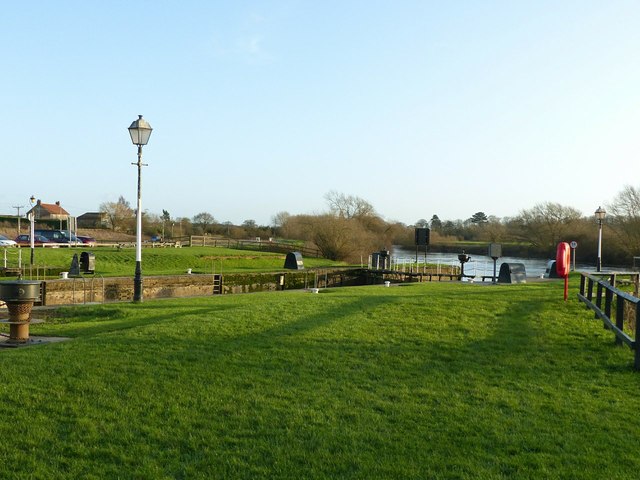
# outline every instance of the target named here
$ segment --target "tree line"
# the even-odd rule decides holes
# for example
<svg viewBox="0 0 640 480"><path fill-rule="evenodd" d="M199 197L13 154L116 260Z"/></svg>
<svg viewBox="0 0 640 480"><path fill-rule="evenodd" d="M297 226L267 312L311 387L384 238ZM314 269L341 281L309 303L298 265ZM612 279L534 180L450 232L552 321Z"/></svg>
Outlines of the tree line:
<svg viewBox="0 0 640 480"><path fill-rule="evenodd" d="M383 249L391 249L393 245L413 246L415 227L429 227L431 231L431 243L434 250L439 245L455 246L458 242L498 243L525 247L528 255L533 257L554 258L557 244L561 241L577 241L579 246L575 253L578 261L594 262L597 254L598 226L593 214L585 216L573 207L551 202L544 202L522 210L516 216L500 218L478 211L465 220L442 219L435 213L418 220L412 225L386 220L363 198L330 190L325 196L327 211L317 214L291 214L285 211L274 214L269 225L258 225L254 220L246 220L240 225L234 225L230 222L218 222L212 214L203 211L190 218L173 218L166 209L160 216L146 212L143 216L143 228L146 234L163 236L169 238L194 234L211 234L233 238L278 237L303 241L309 246L320 250L326 258L349 261L357 261L373 252ZM603 226L603 261L605 265L631 265L635 256L640 256L640 188L625 186L610 203L605 205L607 213ZM101 204L100 210L108 215L111 229L134 232L135 228L135 212L124 198L120 197L117 202Z"/></svg>
<svg viewBox="0 0 640 480"><path fill-rule="evenodd" d="M173 217L168 210L163 209L160 215L146 211L142 214L142 227L144 235L161 237L165 239L174 239L186 237L192 235L217 235L240 239L249 237L270 236L274 233L270 226L260 226L252 219L245 220L241 225L235 225L230 222L218 222L213 215L208 212L203 211L191 217ZM105 202L100 205L99 210L106 218L106 227L114 231L133 234L136 228L136 212L124 196L120 196L116 202Z"/></svg>

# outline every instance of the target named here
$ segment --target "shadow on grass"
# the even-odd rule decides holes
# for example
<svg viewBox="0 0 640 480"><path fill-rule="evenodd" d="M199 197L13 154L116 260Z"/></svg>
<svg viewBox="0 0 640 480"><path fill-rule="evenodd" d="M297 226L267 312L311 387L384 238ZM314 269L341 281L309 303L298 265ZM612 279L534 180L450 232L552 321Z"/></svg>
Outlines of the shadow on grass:
<svg viewBox="0 0 640 480"><path fill-rule="evenodd" d="M463 288L444 292L439 302L463 318L447 319L444 312L433 309L428 296L424 294L361 295L357 290L331 290L326 298L338 297L335 302L324 302L318 311L306 315L305 302L293 296L284 304L276 304L262 317L243 319L251 313L252 302L258 302L265 297L256 296L238 303L199 301L195 306L185 302L166 303L161 301L137 305L108 306L63 310L58 324L38 326L31 331L35 335L60 335L84 338L106 333L104 342L127 343L132 350L142 343L156 344L164 339L173 343L173 349L201 350L209 360L221 354L249 349L268 349L286 342L291 345L295 340L307 349L319 345L327 351L340 352L342 348L351 352L360 349L362 357L371 358L389 351L422 359L424 372L440 368L446 371L481 371L488 368L539 369L555 369L560 362L573 364L572 355L582 361L589 352L575 352L579 345L572 346L547 336L545 315L549 314L547 298L522 299L516 302L503 300L492 306L490 287ZM337 323L367 322L369 313L386 308L398 317L403 314L392 307L404 304L420 305L424 319L419 329L442 329L442 339L435 334L426 337L418 330L414 338L406 337L403 345L381 338L373 342L347 335L333 340L330 333L325 339L303 338L305 333ZM485 330L474 329L474 305L480 305L484 310L476 316ZM154 335L143 327L158 326ZM136 330L136 335L127 335L125 331ZM451 332L442 327L451 323ZM382 328L372 324L371 329Z"/></svg>
<svg viewBox="0 0 640 480"><path fill-rule="evenodd" d="M90 337L98 334L116 332L148 326L165 322L178 322L182 316L206 316L211 314L213 308L204 306L200 307L178 307L177 313L175 308L166 309L166 306L156 305L152 306L145 304L133 312L125 307L92 307L84 312L80 310L75 312L65 309L61 315L48 318L45 324L39 324L32 326L31 331L33 335L61 335L73 337ZM215 308L216 312L232 311L239 307L227 305L220 305ZM144 315L140 315L141 311L148 312ZM165 313L169 309L173 313Z"/></svg>

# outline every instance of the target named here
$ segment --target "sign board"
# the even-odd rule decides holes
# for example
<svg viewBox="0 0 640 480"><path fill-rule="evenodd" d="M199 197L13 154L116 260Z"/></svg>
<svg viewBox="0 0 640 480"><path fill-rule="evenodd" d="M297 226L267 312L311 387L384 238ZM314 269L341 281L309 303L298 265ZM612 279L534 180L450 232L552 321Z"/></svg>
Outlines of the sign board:
<svg viewBox="0 0 640 480"><path fill-rule="evenodd" d="M489 246L489 254L488 256L494 259L500 258L502 255L501 248L501 244L493 243L492 242Z"/></svg>
<svg viewBox="0 0 640 480"><path fill-rule="evenodd" d="M571 241L570 243L570 247L573 249L576 249L578 245L579 244L575 241Z"/></svg>
<svg viewBox="0 0 640 480"><path fill-rule="evenodd" d="M415 246L428 246L430 241L430 228L415 228Z"/></svg>

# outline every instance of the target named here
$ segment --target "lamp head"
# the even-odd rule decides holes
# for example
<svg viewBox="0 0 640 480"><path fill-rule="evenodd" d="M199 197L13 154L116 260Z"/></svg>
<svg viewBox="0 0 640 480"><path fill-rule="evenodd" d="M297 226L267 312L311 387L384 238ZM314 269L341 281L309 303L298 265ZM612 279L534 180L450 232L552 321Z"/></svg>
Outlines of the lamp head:
<svg viewBox="0 0 640 480"><path fill-rule="evenodd" d="M142 118L143 116L139 114L139 118L133 122L128 129L132 140L133 144L140 146L147 144L150 136L153 129L147 121Z"/></svg>
<svg viewBox="0 0 640 480"><path fill-rule="evenodd" d="M606 210L599 206L597 210L596 210L594 214L596 218L599 222L602 222L604 219L606 215Z"/></svg>

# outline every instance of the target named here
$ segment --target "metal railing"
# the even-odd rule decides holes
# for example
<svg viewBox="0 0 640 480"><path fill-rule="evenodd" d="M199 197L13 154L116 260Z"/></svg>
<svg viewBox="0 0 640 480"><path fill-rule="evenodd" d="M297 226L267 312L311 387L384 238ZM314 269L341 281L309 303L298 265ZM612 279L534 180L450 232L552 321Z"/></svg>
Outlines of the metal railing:
<svg viewBox="0 0 640 480"><path fill-rule="evenodd" d="M614 286L620 274L599 276L581 272L580 289L578 299L595 312L595 317L603 321L604 327L612 331L615 335L617 345L627 344L634 352L634 370L640 370L640 345L638 341L640 324L640 310L639 306L640 298L619 289ZM635 275L637 280L637 273L631 273L627 275ZM628 332L633 331L633 338Z"/></svg>

